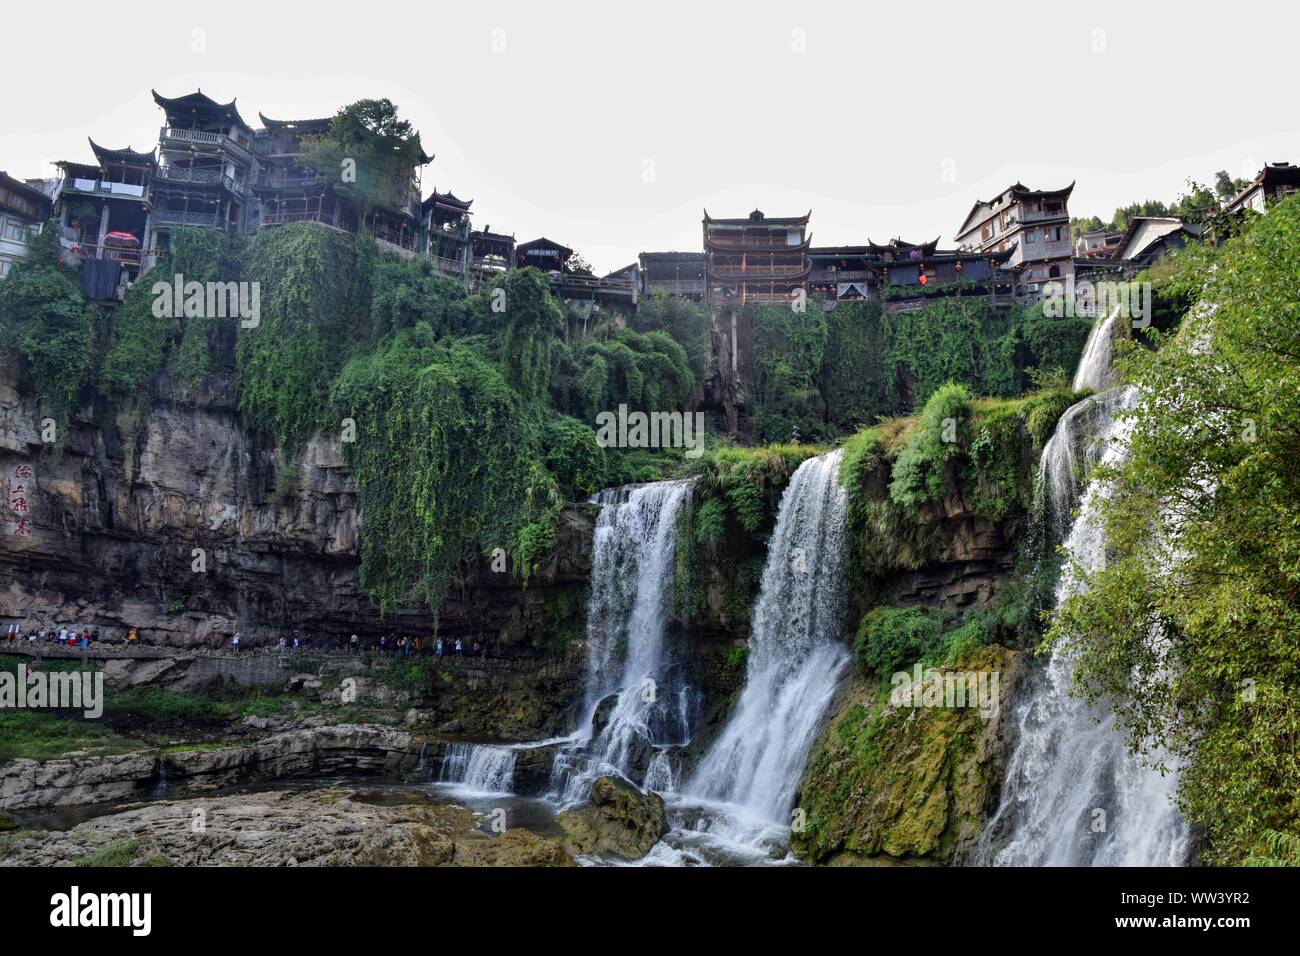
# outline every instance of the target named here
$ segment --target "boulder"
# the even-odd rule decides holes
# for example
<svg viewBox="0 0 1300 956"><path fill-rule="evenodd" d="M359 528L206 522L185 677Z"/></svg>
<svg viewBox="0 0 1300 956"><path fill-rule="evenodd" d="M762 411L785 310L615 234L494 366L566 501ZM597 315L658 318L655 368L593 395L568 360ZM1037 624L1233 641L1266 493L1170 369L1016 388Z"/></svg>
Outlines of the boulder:
<svg viewBox="0 0 1300 956"><path fill-rule="evenodd" d="M624 859L637 859L645 855L663 835L668 826L663 801L657 794L643 792L624 780L604 775L593 782L589 804L560 813L555 819L563 834L562 840L565 850L574 854L618 857Z"/></svg>

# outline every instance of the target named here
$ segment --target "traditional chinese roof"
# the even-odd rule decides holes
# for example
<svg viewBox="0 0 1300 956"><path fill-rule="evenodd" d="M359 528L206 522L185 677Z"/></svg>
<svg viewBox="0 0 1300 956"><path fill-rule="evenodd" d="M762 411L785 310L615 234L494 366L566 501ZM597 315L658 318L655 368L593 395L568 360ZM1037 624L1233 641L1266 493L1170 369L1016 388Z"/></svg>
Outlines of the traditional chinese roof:
<svg viewBox="0 0 1300 956"><path fill-rule="evenodd" d="M478 256L495 249L503 251L499 254L507 254L514 248L514 237L510 235L494 233L486 230L472 231L470 235L473 253Z"/></svg>
<svg viewBox="0 0 1300 956"><path fill-rule="evenodd" d="M101 173L100 166L72 161L62 160L55 163L69 178L98 179Z"/></svg>
<svg viewBox="0 0 1300 956"><path fill-rule="evenodd" d="M542 237L537 239L521 244L516 247L516 252L522 255L533 249L542 248L552 249L558 252L563 259L573 254L573 250L563 244L550 240L546 237Z"/></svg>
<svg viewBox="0 0 1300 956"><path fill-rule="evenodd" d="M1286 185L1300 186L1300 167L1287 162L1267 164L1246 187L1241 190L1225 204L1227 208L1232 209L1240 204L1247 195L1261 188L1267 190Z"/></svg>
<svg viewBox="0 0 1300 956"><path fill-rule="evenodd" d="M1015 184L1001 191L988 201L976 200L955 236L957 240L969 231L977 221L976 216L981 209L990 209L1005 196L1014 196L1017 200L1058 198L1068 199L1077 181L1072 181L1068 186L1050 190L1031 190L1018 181Z"/></svg>
<svg viewBox="0 0 1300 956"><path fill-rule="evenodd" d="M205 115L214 118L232 120L251 133L252 129L243 119L236 107L236 100L232 99L229 103L221 104L199 91L174 98L163 97L154 90L151 90L155 102L170 115L189 113Z"/></svg>
<svg viewBox="0 0 1300 956"><path fill-rule="evenodd" d="M441 193L435 188L432 194L423 201L421 205L425 210L435 205L448 210L467 213L472 205L473 200L462 200L456 197L451 193Z"/></svg>
<svg viewBox="0 0 1300 956"><path fill-rule="evenodd" d="M258 117L264 128L270 131L279 131L288 129L307 134L315 134L322 133L328 130L332 121L332 117L316 118L297 120L278 120L270 118L259 112Z"/></svg>
<svg viewBox="0 0 1300 956"><path fill-rule="evenodd" d="M801 217L769 218L760 209L755 209L746 218L712 218L705 208L703 221L707 225L711 224L732 225L758 225L779 227L784 226L806 226L810 219L811 210Z"/></svg>
<svg viewBox="0 0 1300 956"><path fill-rule="evenodd" d="M100 146L88 137L88 141L94 154L101 164L118 163L149 166L155 163L154 151L140 152L128 148L115 150Z"/></svg>
<svg viewBox="0 0 1300 956"><path fill-rule="evenodd" d="M640 260L646 262L660 262L683 261L703 265L706 256L705 252L687 252L668 251L664 252L640 252Z"/></svg>
<svg viewBox="0 0 1300 956"><path fill-rule="evenodd" d="M1135 258L1147 249L1171 236L1184 234L1191 237L1200 237L1202 230L1199 225L1187 223L1176 217L1136 216L1130 221L1119 242L1110 256L1111 260L1123 260ZM1142 247L1130 251L1130 247L1140 231L1149 226L1154 226L1150 240Z"/></svg>
<svg viewBox="0 0 1300 956"><path fill-rule="evenodd" d="M12 177L6 172L0 170L0 188L21 196L36 204L38 210L42 215L47 214L51 203L51 198L41 190L27 183Z"/></svg>

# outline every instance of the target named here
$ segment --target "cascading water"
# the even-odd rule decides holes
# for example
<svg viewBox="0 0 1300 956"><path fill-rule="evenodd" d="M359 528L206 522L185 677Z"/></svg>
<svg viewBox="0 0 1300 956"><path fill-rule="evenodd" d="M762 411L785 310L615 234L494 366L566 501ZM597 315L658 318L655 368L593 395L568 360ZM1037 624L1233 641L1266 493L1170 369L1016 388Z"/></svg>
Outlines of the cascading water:
<svg viewBox="0 0 1300 956"><path fill-rule="evenodd" d="M975 851L974 862L1001 865L1177 865L1186 861L1188 832L1173 803L1176 775L1159 773L1128 752L1110 711L1072 695L1073 661L1068 646L1056 645L1045 668L1035 675L1030 693L1017 710L1018 739L1008 765L1001 803ZM1096 463L1116 461L1123 453L1127 422L1118 413L1132 407L1137 393L1131 387L1104 392L1074 406L1061 418L1043 453L1038 477L1039 505L1050 526L1062 527L1077 501L1079 512L1063 541L1066 555L1084 569L1095 570L1104 564L1104 540L1096 502L1106 489L1093 482L1078 496L1083 471ZM1068 566L1056 590L1058 604L1082 586Z"/></svg>
<svg viewBox="0 0 1300 956"><path fill-rule="evenodd" d="M511 793L517 751L508 747L477 744L457 743L448 745L438 779L439 783L456 785L468 795L506 795Z"/></svg>
<svg viewBox="0 0 1300 956"><path fill-rule="evenodd" d="M587 627L588 675L580 727L593 729L591 738L557 753L552 782L553 797L565 807L586 800L593 780L602 774L617 774L653 789L670 790L677 775L667 748L687 742L688 690L670 679L664 636L676 558L676 523L682 507L690 499L690 481L668 481L603 492L596 500L602 507L595 528Z"/></svg>
<svg viewBox="0 0 1300 956"><path fill-rule="evenodd" d="M707 829L731 843L763 845L787 833L794 797L810 747L850 656L841 640L847 494L837 481L842 450L801 463L783 495L753 615L746 686L725 729L701 761L685 790L689 798L708 804L715 815Z"/></svg>
<svg viewBox="0 0 1300 956"><path fill-rule="evenodd" d="M1092 389L1099 392L1109 388L1115 383L1112 361L1114 327L1120 316L1121 309L1117 304L1104 319L1094 323L1089 335L1072 384L1073 391Z"/></svg>

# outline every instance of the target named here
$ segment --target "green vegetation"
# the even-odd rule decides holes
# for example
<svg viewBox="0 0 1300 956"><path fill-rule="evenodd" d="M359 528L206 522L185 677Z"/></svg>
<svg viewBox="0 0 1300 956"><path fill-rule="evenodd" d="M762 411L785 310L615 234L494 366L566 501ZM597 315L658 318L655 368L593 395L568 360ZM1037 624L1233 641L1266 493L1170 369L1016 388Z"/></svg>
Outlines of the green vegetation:
<svg viewBox="0 0 1300 956"><path fill-rule="evenodd" d="M15 759L47 760L75 752L103 755L123 753L141 749L146 745L139 740L120 736L109 728L97 723L74 718L64 718L47 711L13 709L0 711L0 765Z"/></svg>
<svg viewBox="0 0 1300 956"><path fill-rule="evenodd" d="M75 860L73 865L85 867L127 867L131 866L164 867L171 865L167 858L159 854L147 854L148 845L145 841L137 839L126 839L108 842L86 855Z"/></svg>
<svg viewBox="0 0 1300 956"><path fill-rule="evenodd" d="M1212 304L1213 312L1191 311L1178 330L1148 335L1153 349L1131 348L1125 371L1140 387L1127 459L1098 471L1111 491L1098 502L1108 545L1106 567L1093 571L1077 568L1088 588L1065 601L1047 640L1069 642L1080 654L1075 677L1086 696L1112 699L1134 750L1158 740L1181 762L1180 805L1187 819L1206 833L1205 861L1235 863L1291 848L1300 829L1300 705L1294 691L1300 664L1300 471L1300 303L1294 291L1300 268L1300 197L1290 197L1217 250L1189 247L1156 276L1165 296Z"/></svg>
<svg viewBox="0 0 1300 956"><path fill-rule="evenodd" d="M995 311L985 297L930 297L919 309L889 314L876 302L843 302L830 312L795 313L785 306L752 307L746 311L753 330L753 370L748 375L753 432L758 441L784 441L798 428L802 440L824 441L866 426L883 417L903 415L923 406L938 389L953 383L965 386L970 394L1010 398L1055 376L1058 381L1076 366L1092 323L1086 318L1061 318L1045 315L1041 304Z"/></svg>
<svg viewBox="0 0 1300 956"><path fill-rule="evenodd" d="M82 385L91 377L93 337L97 311L81 294L77 274L59 265L58 225L52 222L28 242L27 258L15 265L10 276L0 283L0 345L5 351L14 350L24 359L30 391L37 396L41 409L55 419L60 444Z"/></svg>

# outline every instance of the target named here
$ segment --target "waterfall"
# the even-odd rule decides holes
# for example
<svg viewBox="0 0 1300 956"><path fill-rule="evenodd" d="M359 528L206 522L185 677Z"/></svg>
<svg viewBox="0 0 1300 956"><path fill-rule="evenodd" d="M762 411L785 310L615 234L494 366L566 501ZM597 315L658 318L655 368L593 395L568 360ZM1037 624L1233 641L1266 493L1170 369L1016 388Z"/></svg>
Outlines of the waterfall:
<svg viewBox="0 0 1300 956"><path fill-rule="evenodd" d="M511 793L516 756L515 750L507 747L462 743L450 744L444 757L438 780L442 783L456 784L468 794L494 795L507 795Z"/></svg>
<svg viewBox="0 0 1300 956"><path fill-rule="evenodd" d="M800 464L783 495L753 615L746 686L725 729L703 758L687 788L691 796L729 805L730 822L753 833L786 827L808 752L850 654L841 642L845 537L846 494L837 481L842 449Z"/></svg>
<svg viewBox="0 0 1300 956"><path fill-rule="evenodd" d="M676 523L691 490L690 481L666 481L602 492L595 500L602 506L595 526L587 626L588 670L581 727L590 729L590 738L557 753L552 778L552 796L564 806L585 802L592 782L599 775L616 774L646 786L670 786L676 776L664 748L686 743L688 692L679 682L673 687L664 637L676 560Z"/></svg>
<svg viewBox="0 0 1300 956"><path fill-rule="evenodd" d="M1073 390L1078 391L1086 389L1101 391L1111 387L1114 383L1114 371L1112 366L1114 325L1119 318L1121 309L1117 304L1106 317L1095 322L1090 332L1072 384Z"/></svg>
<svg viewBox="0 0 1300 956"><path fill-rule="evenodd" d="M1016 710L1017 740L1007 768L1001 802L974 852L976 862L1000 865L1176 865L1186 862L1188 833L1174 805L1175 773L1160 774L1128 752L1112 713L1104 704L1093 706L1072 694L1073 662L1069 648L1058 643L1045 667L1033 676L1029 693ZM1137 392L1130 388L1099 394L1074 407L1062 417L1043 453L1039 473L1040 498L1049 515L1069 515L1076 500L1079 512L1064 539L1064 553L1085 570L1096 570L1105 563L1104 538L1096 503L1106 489L1091 482L1077 498L1080 466L1117 461L1123 453L1128 423L1118 413L1133 406ZM1067 566L1055 591L1058 604L1083 585Z"/></svg>

